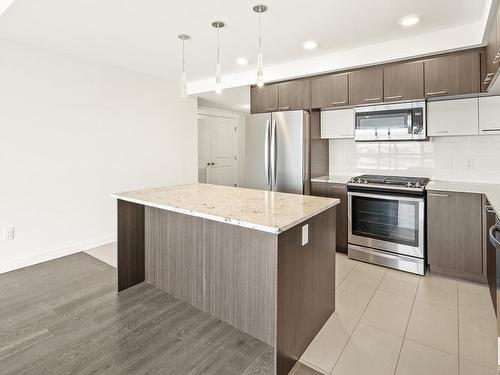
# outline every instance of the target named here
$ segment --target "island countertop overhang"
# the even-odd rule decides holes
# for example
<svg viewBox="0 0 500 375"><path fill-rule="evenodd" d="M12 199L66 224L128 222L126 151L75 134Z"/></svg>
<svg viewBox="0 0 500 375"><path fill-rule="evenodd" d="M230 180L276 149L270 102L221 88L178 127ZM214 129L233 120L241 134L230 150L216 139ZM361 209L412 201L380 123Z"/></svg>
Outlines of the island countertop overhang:
<svg viewBox="0 0 500 375"><path fill-rule="evenodd" d="M337 205L340 201L336 199L284 193L215 185L205 184L191 184L156 188L120 193L110 194L113 198L143 205L239 226L275 234L278 234L328 209Z"/></svg>

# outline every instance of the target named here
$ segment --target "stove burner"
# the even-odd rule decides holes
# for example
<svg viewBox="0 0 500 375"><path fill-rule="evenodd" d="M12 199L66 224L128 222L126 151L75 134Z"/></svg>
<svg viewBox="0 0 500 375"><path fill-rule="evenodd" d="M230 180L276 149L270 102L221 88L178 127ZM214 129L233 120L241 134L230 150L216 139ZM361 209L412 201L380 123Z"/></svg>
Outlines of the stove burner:
<svg viewBox="0 0 500 375"><path fill-rule="evenodd" d="M389 186L398 186L402 188L421 189L423 190L430 180L428 178L397 176L368 175L361 175L353 178L349 181L353 184L364 184Z"/></svg>

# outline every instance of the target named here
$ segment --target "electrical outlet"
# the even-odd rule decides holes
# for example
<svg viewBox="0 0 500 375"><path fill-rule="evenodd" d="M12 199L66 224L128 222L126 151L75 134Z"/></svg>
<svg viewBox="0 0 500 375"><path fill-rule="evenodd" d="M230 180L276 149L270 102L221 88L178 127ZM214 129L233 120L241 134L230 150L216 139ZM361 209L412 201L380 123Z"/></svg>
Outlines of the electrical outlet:
<svg viewBox="0 0 500 375"><path fill-rule="evenodd" d="M302 246L305 246L308 242L308 224L302 226Z"/></svg>
<svg viewBox="0 0 500 375"><path fill-rule="evenodd" d="M466 158L466 169L473 169L474 167L474 160L472 158L468 158L467 160Z"/></svg>
<svg viewBox="0 0 500 375"><path fill-rule="evenodd" d="M4 240L13 240L15 238L15 234L14 229L13 227L9 228L4 229Z"/></svg>

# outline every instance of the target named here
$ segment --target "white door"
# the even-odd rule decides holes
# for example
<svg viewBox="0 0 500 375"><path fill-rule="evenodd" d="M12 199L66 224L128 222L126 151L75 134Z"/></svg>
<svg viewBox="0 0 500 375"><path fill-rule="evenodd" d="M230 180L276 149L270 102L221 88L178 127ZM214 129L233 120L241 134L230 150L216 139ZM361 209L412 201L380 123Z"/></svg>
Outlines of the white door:
<svg viewBox="0 0 500 375"><path fill-rule="evenodd" d="M238 124L235 119L213 116L199 115L199 156L198 160L199 172L199 182L221 185L237 186L238 180L237 164L238 144Z"/></svg>
<svg viewBox="0 0 500 375"><path fill-rule="evenodd" d="M211 139L210 124L207 118L200 116L198 119L198 182L203 183L207 183L210 179L209 175L210 169L210 165L211 161L210 157Z"/></svg>

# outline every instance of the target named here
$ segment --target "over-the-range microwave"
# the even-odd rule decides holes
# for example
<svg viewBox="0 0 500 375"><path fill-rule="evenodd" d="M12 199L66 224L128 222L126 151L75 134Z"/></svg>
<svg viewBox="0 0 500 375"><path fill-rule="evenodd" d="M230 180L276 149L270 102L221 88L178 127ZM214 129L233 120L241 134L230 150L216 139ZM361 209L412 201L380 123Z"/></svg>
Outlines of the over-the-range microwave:
<svg viewBox="0 0 500 375"><path fill-rule="evenodd" d="M422 141L426 140L426 101L416 101L414 102L357 107L354 109L355 115L355 124L354 128L355 134L355 141L388 141L405 140L410 141L415 140Z"/></svg>

